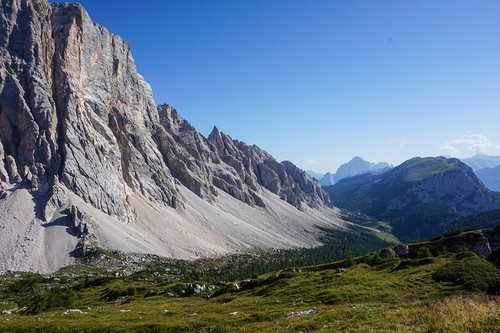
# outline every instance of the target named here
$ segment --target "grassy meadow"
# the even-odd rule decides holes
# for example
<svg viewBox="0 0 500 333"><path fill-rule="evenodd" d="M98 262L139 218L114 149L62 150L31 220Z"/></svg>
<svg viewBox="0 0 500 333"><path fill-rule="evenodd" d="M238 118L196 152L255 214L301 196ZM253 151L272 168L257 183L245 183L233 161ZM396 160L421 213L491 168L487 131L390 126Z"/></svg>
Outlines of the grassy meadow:
<svg viewBox="0 0 500 333"><path fill-rule="evenodd" d="M359 257L321 265L282 269L237 281L208 283L204 281L185 281L182 276L163 277L150 270L127 276L112 276L102 269L81 265L69 267L51 276L40 276L33 274L5 275L0 278L0 332L274 332L500 332L500 271L491 262L468 251L439 253L439 244L445 243L442 238L428 244L425 251L421 250L425 243L416 244L416 251L410 250L410 259L384 258L374 253ZM195 292L196 284L201 288Z"/></svg>

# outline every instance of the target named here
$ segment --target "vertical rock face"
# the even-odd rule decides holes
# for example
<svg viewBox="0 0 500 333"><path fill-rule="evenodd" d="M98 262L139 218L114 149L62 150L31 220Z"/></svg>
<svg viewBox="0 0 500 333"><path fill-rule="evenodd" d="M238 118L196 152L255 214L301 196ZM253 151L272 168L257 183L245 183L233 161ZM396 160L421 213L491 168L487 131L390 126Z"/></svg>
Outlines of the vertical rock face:
<svg viewBox="0 0 500 333"><path fill-rule="evenodd" d="M88 203L109 215L125 221L132 221L135 217L127 201L128 194L135 193L173 207L181 207L184 200L177 187L181 184L209 202L217 199L219 189L250 205L266 206L259 193L266 188L297 208L331 206L328 196L311 177L289 162L280 163L263 150L232 139L215 128L207 140L169 106L163 105L156 108L150 87L137 72L129 47L121 38L92 22L87 13L79 4L49 3L45 0L1 0L0 25L0 198L6 195L15 183L26 186L32 191L46 195L45 219L50 220L52 212L64 201L58 188L65 187Z"/></svg>
<svg viewBox="0 0 500 333"><path fill-rule="evenodd" d="M172 179L150 134L158 119L150 88L137 72L127 44L119 37L92 22L83 8L77 4L52 4L39 0L17 1L2 1L0 96L0 136L3 165L1 179L4 183L25 182L33 191L51 191L51 187L63 184L87 202L110 215L129 220L133 217L125 200L128 192L135 190L149 197L173 204L175 192Z"/></svg>

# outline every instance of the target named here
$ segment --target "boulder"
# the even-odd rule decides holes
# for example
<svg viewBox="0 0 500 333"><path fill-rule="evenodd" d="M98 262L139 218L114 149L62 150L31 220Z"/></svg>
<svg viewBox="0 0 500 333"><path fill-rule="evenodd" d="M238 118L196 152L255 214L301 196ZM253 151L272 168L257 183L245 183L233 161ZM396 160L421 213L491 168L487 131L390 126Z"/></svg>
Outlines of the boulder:
<svg viewBox="0 0 500 333"><path fill-rule="evenodd" d="M379 256L383 258L396 258L396 252L391 248L386 248L381 250L380 249Z"/></svg>
<svg viewBox="0 0 500 333"><path fill-rule="evenodd" d="M409 255L409 249L408 245L404 244L393 246L392 249L398 257L407 258Z"/></svg>

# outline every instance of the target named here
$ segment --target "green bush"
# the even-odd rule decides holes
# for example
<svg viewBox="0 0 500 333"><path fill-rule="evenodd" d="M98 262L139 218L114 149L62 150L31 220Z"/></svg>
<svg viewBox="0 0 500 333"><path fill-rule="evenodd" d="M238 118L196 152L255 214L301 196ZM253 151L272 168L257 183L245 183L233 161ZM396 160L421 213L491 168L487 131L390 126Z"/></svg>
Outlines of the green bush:
<svg viewBox="0 0 500 333"><path fill-rule="evenodd" d="M77 297L77 295L74 291L69 288L64 288L54 287L44 292L44 296L46 300L45 303L45 310L55 308L68 308L72 307Z"/></svg>
<svg viewBox="0 0 500 333"><path fill-rule="evenodd" d="M407 268L420 266L434 263L436 260L435 258L427 257L426 258L418 259L411 259L403 260L392 270L395 271L403 269L407 269Z"/></svg>
<svg viewBox="0 0 500 333"><path fill-rule="evenodd" d="M68 288L53 287L48 289L41 283L44 282L42 275L28 273L12 283L9 287L9 291L13 293L16 304L26 313L33 314L39 313L54 308L64 308L71 307L76 299L76 294L72 289Z"/></svg>
<svg viewBox="0 0 500 333"><path fill-rule="evenodd" d="M422 258L426 258L433 257L433 256L430 250L427 246L423 246L418 249L416 254L416 258L420 259Z"/></svg>
<svg viewBox="0 0 500 333"><path fill-rule="evenodd" d="M43 276L38 274L30 273L24 273L21 278L16 280L10 284L8 289L13 293L18 294L32 291L34 287L42 282L43 282Z"/></svg>
<svg viewBox="0 0 500 333"><path fill-rule="evenodd" d="M130 287L119 286L115 287L111 287L105 288L102 292L101 300L106 301L114 301L122 297L128 298L132 298L136 296L143 296L147 291L147 289L143 287Z"/></svg>
<svg viewBox="0 0 500 333"><path fill-rule="evenodd" d="M437 281L444 282L452 282L454 285L463 286L466 290L488 292L486 293L497 294L500 290L500 273L494 265L483 258L477 257L470 257L459 261L452 262L441 267L433 274L433 278Z"/></svg>

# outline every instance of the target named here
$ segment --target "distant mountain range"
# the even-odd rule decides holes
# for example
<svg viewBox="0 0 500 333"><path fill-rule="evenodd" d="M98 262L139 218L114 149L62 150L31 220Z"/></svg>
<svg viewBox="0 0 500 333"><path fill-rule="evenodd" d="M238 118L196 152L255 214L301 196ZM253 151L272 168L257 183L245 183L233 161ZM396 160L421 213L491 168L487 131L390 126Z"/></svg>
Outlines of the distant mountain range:
<svg viewBox="0 0 500 333"><path fill-rule="evenodd" d="M495 191L500 192L500 165L493 168L486 168L480 169L475 172L478 177L485 185L487 187L491 190Z"/></svg>
<svg viewBox="0 0 500 333"><path fill-rule="evenodd" d="M472 168L474 172L475 171L486 168L493 168L500 165L500 156L493 156L482 154L476 154L475 156L468 158L462 159L462 162L466 164Z"/></svg>
<svg viewBox="0 0 500 333"><path fill-rule="evenodd" d="M478 154L470 158L462 159L462 163L463 162L472 168L480 180L491 190L496 191L500 191L500 156L491 156L483 154Z"/></svg>
<svg viewBox="0 0 500 333"><path fill-rule="evenodd" d="M369 162L358 156L356 156L350 161L341 165L335 173L328 172L326 173L319 173L312 170L307 170L306 172L313 177L319 180L321 186L326 186L333 185L342 179L366 173L379 173L387 170L393 167L393 166L386 162L381 162L375 163ZM461 161L471 167L478 177L490 190L500 192L500 156L492 156L484 154L478 154L469 158L461 159Z"/></svg>
<svg viewBox="0 0 500 333"><path fill-rule="evenodd" d="M383 170L386 170L393 167L393 166L386 162L381 162L375 163L369 162L358 156L356 156L348 162L343 164L339 167L335 173L328 172L324 174L317 173L311 170L307 171L309 174L319 180L321 186L327 186L332 185L336 183L340 180L345 178L367 173L378 173Z"/></svg>
<svg viewBox="0 0 500 333"><path fill-rule="evenodd" d="M454 158L435 157L421 158L417 157L409 160L394 168L380 174L365 174L344 179L332 186L323 187L330 195L333 202L336 206L359 212L390 222L394 234L402 240L414 240L427 238L438 233L448 225L460 218L487 211L500 208L500 201L496 195L487 188L483 184L469 167L459 160Z"/></svg>
<svg viewBox="0 0 500 333"><path fill-rule="evenodd" d="M323 173L319 173L312 170L306 170L306 173L318 180L322 178L324 175Z"/></svg>

